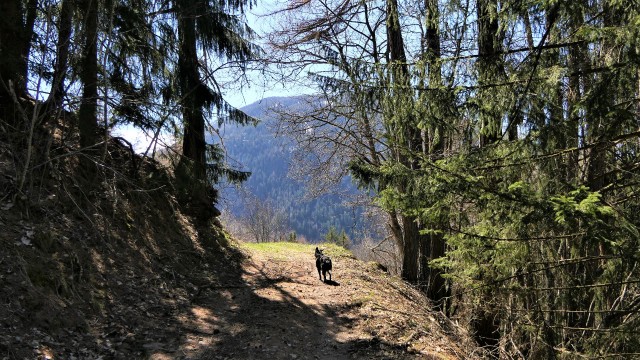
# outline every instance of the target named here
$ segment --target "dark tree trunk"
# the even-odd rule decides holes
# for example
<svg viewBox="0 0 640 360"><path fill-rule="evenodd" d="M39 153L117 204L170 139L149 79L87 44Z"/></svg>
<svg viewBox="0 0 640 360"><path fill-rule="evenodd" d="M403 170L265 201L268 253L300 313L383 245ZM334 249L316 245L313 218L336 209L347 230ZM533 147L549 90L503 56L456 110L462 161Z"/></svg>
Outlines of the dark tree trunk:
<svg viewBox="0 0 640 360"><path fill-rule="evenodd" d="M444 283L439 271L431 268L428 263L436 256L442 255L443 251L432 251L436 249L444 248L444 241L442 237L438 239L421 234L424 227L415 216L399 215L402 232L401 242L403 259L402 266L402 279L422 287L430 298L437 304L441 303L443 296L441 291ZM397 0L387 0L387 23L388 55L390 67L390 79L392 87L397 92L397 96L402 96L413 100L413 91L410 81L410 75L406 57L398 12ZM402 140L394 145L394 158L409 169L417 169L419 165L419 157L410 154L418 154L424 151L422 131L417 127L417 120L411 116L405 116L397 121L397 130L402 133L395 135ZM436 22L430 29L428 43L430 54L434 64L440 52L439 40ZM400 193L406 193L411 187L408 179L399 179L395 185ZM430 81L440 82L439 70L435 70ZM437 4L431 2L432 14L437 17ZM442 146L442 140L438 146Z"/></svg>
<svg viewBox="0 0 640 360"><path fill-rule="evenodd" d="M504 72L499 53L502 47L502 37L499 33L499 25L497 17L497 0L477 0L478 46L478 59L477 63L480 107L480 146L484 147L498 142L502 135L502 113L493 109L483 109L484 98L492 96L490 89L483 89L484 86L495 84ZM499 328L500 320L495 310L489 306L490 293L483 296L487 304L482 304L474 309L473 319L470 325L478 342L483 346L495 348L500 340Z"/></svg>
<svg viewBox="0 0 640 360"><path fill-rule="evenodd" d="M593 144L605 141L619 134L621 121L617 121L610 118L609 112L615 108L615 103L620 101L614 77L610 74L606 73L601 75L598 81L607 85L613 92L599 98L596 105L589 113L594 114L590 119L586 127L587 131L586 143ZM591 149L589 156L589 163L587 171L587 182L590 189L594 191L600 191L604 186L610 182L606 175L607 171L607 165L612 160L604 148L596 146ZM613 4L603 3L603 15L604 26L608 28L613 28L621 26L620 18L617 11L623 11L620 9L615 9ZM603 41L603 53L608 54L617 54L615 44L609 40ZM601 66L607 66L606 62ZM619 58L614 61L621 61Z"/></svg>
<svg viewBox="0 0 640 360"><path fill-rule="evenodd" d="M426 25L426 57L429 73L429 87L432 88L431 93L433 105L442 107L436 113L441 117L435 119L433 140L428 147L430 156L441 156L444 150L447 136L445 132L443 115L446 111L444 107L452 105L443 102L447 97L443 89L440 60L441 56L441 47L439 30L440 16L437 0L425 0L425 6L427 10ZM445 301L450 295L446 282L442 276L442 271L431 267L429 262L445 255L446 244L443 233L432 233L428 235L422 235L421 244L420 268L422 273L420 276L425 283L427 296L433 300L438 309L445 310L446 306ZM425 224L426 228L442 229L446 228L446 217L441 217L440 221L433 221ZM432 98L435 93L436 97Z"/></svg>
<svg viewBox="0 0 640 360"><path fill-rule="evenodd" d="M482 87L495 83L500 78L501 72L503 72L499 54L502 48L502 37L499 32L500 30L496 12L497 6L497 0L477 0L478 48L478 59L477 63L478 73L478 81L480 97L480 121L481 125L480 142L480 146L485 146L497 142L500 138L502 133L501 122L501 114L491 111L482 108L483 98L489 96L488 91Z"/></svg>
<svg viewBox="0 0 640 360"><path fill-rule="evenodd" d="M586 81L580 74L584 68L587 57L588 51L586 43L579 43L570 46L567 57L569 72L567 99L568 106L567 113L567 118L565 130L566 148L570 149L578 149L580 141L580 125L581 119L577 109L582 98L583 91L586 92ZM583 4L575 2L569 9L569 31L574 32L578 30L582 26L584 19ZM568 153L568 158L566 179L569 184L574 184L578 181L579 167L579 152L575 150Z"/></svg>
<svg viewBox="0 0 640 360"><path fill-rule="evenodd" d="M0 12L1 16L0 25L0 116L6 121L12 124L16 124L12 91L17 97L21 97L26 94L26 88L27 58L25 58L23 53L24 47L27 42L25 31L25 26L23 22L23 9L21 0L2 0L0 3Z"/></svg>
<svg viewBox="0 0 640 360"><path fill-rule="evenodd" d="M407 83L409 72L405 52L399 17L397 0L387 0L387 33L389 58L392 67L392 72L395 76L394 81L397 83Z"/></svg>
<svg viewBox="0 0 640 360"><path fill-rule="evenodd" d="M202 86L198 69L198 63L196 43L195 22L194 17L187 15L180 18L180 25L181 31L179 68L182 99L182 111L184 126L183 155L193 162L194 171L198 178L204 179L205 163L205 150L206 152L204 118L202 110L203 105L198 98Z"/></svg>
<svg viewBox="0 0 640 360"><path fill-rule="evenodd" d="M58 41L56 49L56 59L53 76L52 87L48 100L49 105L49 109L54 109L60 106L61 102L65 95L65 80L68 69L68 61L71 35L73 11L72 4L72 0L62 0L60 17L58 23Z"/></svg>
<svg viewBox="0 0 640 360"><path fill-rule="evenodd" d="M439 62L441 57L441 46L439 32L439 17L438 0L426 0L425 4L427 11L425 40L427 45L426 50L426 58L429 69L429 83L432 88L442 86L441 66Z"/></svg>
<svg viewBox="0 0 640 360"><path fill-rule="evenodd" d="M389 71L390 81L398 96L403 96L409 88L409 75L399 17L397 0L387 0L387 17L386 22L388 46ZM402 279L415 284L419 284L419 262L420 240L419 227L414 218L410 218L404 215L399 215L402 232L402 252L403 256L402 267ZM411 124L411 119L404 118L396 131L401 131L404 135L397 134L396 137L404 139L403 143L399 142L394 145L394 158L405 166L413 169L416 165L407 154L407 150L415 150L420 151L421 143L420 131ZM405 192L407 188L406 180L401 179L399 184L395 184L400 192Z"/></svg>
<svg viewBox="0 0 640 360"><path fill-rule="evenodd" d="M83 91L79 113L79 121L80 143L82 148L90 147L96 144L98 137L97 106L98 94L98 58L97 54L98 14L98 0L84 0L82 4L84 13L84 49L83 53L81 79L83 86Z"/></svg>
<svg viewBox="0 0 640 360"><path fill-rule="evenodd" d="M442 270L432 268L429 264L430 261L445 256L446 245L443 234L439 233L432 233L431 235L422 235L421 250L421 261L420 268L422 273L420 277L425 284L426 295L434 302L435 307L439 310L446 310L446 299L450 296L449 288L445 280L442 276ZM442 224L435 224L440 230Z"/></svg>
<svg viewBox="0 0 640 360"><path fill-rule="evenodd" d="M420 284L419 269L420 246L421 240L420 229L414 218L410 218L406 216L401 216L402 228L403 253L402 270L402 279L411 283L418 285Z"/></svg>
<svg viewBox="0 0 640 360"><path fill-rule="evenodd" d="M426 16L425 47L423 55L427 64L428 76L428 87L431 89L425 95L431 103L430 106L439 110L432 112L433 119L432 120L433 124L428 130L428 135L426 140L425 151L432 156L443 152L445 143L443 114L447 111L443 108L449 105L442 102L446 97L442 81L440 58L441 58L441 47L439 33L439 12L437 0L425 0Z"/></svg>
<svg viewBox="0 0 640 360"><path fill-rule="evenodd" d="M34 31L34 27L37 14L37 0L29 0L27 3L26 22L24 28L23 42L21 47L22 51L21 57L25 59L24 64L24 68L22 69L24 78L28 80L28 61L31 49Z"/></svg>
<svg viewBox="0 0 640 360"><path fill-rule="evenodd" d="M183 146L182 145L183 155L179 165L178 174L181 188L180 192L183 202L187 202L193 214L197 214L199 218L206 220L214 214L214 192L207 180L206 163L205 120L203 110L208 90L200 78L197 48L197 39L195 19L198 15L196 9L196 1L190 0L181 0L177 3L179 11L178 18L179 38L180 46L179 51L178 70L184 131Z"/></svg>

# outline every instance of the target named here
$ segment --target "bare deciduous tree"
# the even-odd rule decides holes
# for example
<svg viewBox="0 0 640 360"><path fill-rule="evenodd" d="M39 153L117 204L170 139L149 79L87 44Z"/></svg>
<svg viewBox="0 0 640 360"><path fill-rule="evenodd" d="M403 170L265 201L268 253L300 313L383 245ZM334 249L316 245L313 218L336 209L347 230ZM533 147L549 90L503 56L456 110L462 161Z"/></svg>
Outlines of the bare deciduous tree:
<svg viewBox="0 0 640 360"><path fill-rule="evenodd" d="M285 215L283 211L275 206L268 200L262 200L250 194L245 193L243 201L245 203L244 207L246 212L241 222L246 226L249 233L257 243L264 242L283 241L288 234Z"/></svg>

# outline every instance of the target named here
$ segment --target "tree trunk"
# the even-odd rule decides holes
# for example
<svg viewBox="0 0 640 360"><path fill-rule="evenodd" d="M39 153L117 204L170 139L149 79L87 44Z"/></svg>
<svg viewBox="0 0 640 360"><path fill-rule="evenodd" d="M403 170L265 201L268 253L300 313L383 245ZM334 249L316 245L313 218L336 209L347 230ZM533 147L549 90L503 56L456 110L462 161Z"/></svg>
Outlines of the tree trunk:
<svg viewBox="0 0 640 360"><path fill-rule="evenodd" d="M23 42L21 48L22 52L21 56L24 60L24 68L22 69L24 78L28 80L28 61L31 49L34 31L34 27L37 14L37 0L28 0L27 5L26 18L26 22L24 27Z"/></svg>
<svg viewBox="0 0 640 360"><path fill-rule="evenodd" d="M98 137L97 106L98 92L98 63L97 50L98 18L98 0L84 0L83 5L85 29L84 30L84 47L82 65L81 80L83 84L83 91L81 103L79 111L79 121L80 143L82 148L90 147L96 144Z"/></svg>
<svg viewBox="0 0 640 360"><path fill-rule="evenodd" d="M420 234L425 225L415 217L399 214L399 221L402 231L402 279L422 287L425 292L436 304L440 304L444 297L444 283L439 270L432 269L428 264L431 260L444 254L444 239ZM395 92L393 96L402 97L409 102L408 106L413 106L410 102L415 101L414 92L409 79L410 75L405 53L398 10L397 0L387 0L387 24L388 53L390 70L389 74L391 85ZM400 115L394 113L390 116L400 116L392 121L395 125L391 132L394 137L392 149L394 159L404 166L410 169L419 169L419 155L414 155L424 152L427 146L423 146L423 137L414 114ZM438 24L437 2L432 0L429 4L432 18L428 26L429 35L427 40L428 52L427 57L431 59L430 80L440 86L441 78L438 60L440 53L439 37L437 28ZM410 179L399 179L395 185L400 193L407 193L411 188ZM436 131L440 131L440 139L434 151L440 151L444 143L442 139L442 130L440 126Z"/></svg>
<svg viewBox="0 0 640 360"><path fill-rule="evenodd" d="M213 203L213 190L207 181L206 162L205 121L203 110L205 102L203 98L207 90L200 77L197 47L197 39L195 19L198 15L196 9L196 1L190 0L181 0L177 2L178 8L179 49L178 70L178 75L180 87L182 117L184 129L184 135L182 149L183 153L178 168L178 179L181 187L180 192L183 203L187 201L191 213L200 219L207 220L214 214Z"/></svg>
<svg viewBox="0 0 640 360"><path fill-rule="evenodd" d="M584 68L584 62L588 52L586 48L586 43L580 43L569 46L568 54L568 66L569 74L567 96L567 105L568 105L566 126L565 130L566 148L571 149L578 149L580 141L579 137L580 117L578 109L579 103L582 97L584 82L581 73ZM578 182L579 166L579 152L576 150L569 152L566 179L569 184L574 184ZM569 26L571 33L576 32L581 26L584 20L583 7L579 5L570 9Z"/></svg>
<svg viewBox="0 0 640 360"><path fill-rule="evenodd" d="M478 74L480 118L480 147L484 147L498 142L502 135L502 113L493 109L484 109L483 105L486 99L492 95L492 91L483 87L494 84L503 77L504 72L499 53L502 47L502 37L498 35L499 25L497 17L497 0L477 0L478 46L478 59L477 64ZM496 348L500 337L499 328L500 320L495 308L481 304L473 310L474 314L471 326L477 341L483 346ZM483 293L480 301L489 303L490 294ZM495 104L495 99L491 99L491 103Z"/></svg>
<svg viewBox="0 0 640 360"><path fill-rule="evenodd" d="M197 49L197 38L195 24L195 4L188 0L181 0L181 13L179 18L180 40L179 72L182 101L182 111L184 127L183 156L193 162L193 170L198 179L204 179L205 165L205 154L204 117L202 111L203 104L198 99L202 84L200 79Z"/></svg>
<svg viewBox="0 0 640 360"><path fill-rule="evenodd" d="M20 97L26 94L26 85L27 79L25 75L27 71L27 60L23 55L24 43L26 42L24 25L22 21L23 17L22 0L2 0L0 3L0 12L2 19L0 22L0 117L9 123L16 124L12 92L15 92L16 96Z"/></svg>
<svg viewBox="0 0 640 360"><path fill-rule="evenodd" d="M47 100L50 109L55 109L59 107L65 94L65 80L68 69L68 60L71 35L73 10L72 5L72 0L62 0L61 9L58 25L59 32L58 35L58 41L56 49L56 59L53 76L52 87L50 94Z"/></svg>
<svg viewBox="0 0 640 360"><path fill-rule="evenodd" d="M441 48L439 28L440 16L437 0L425 0L426 15L426 60L429 72L429 84L430 92L426 95L439 110L434 113L439 117L433 119L433 135L428 147L429 157L442 156L448 136L445 132L444 123L444 115L447 111L444 107L454 105L442 102L449 98L445 92L441 71ZM434 301L437 309L446 310L445 300L450 295L446 282L442 276L442 270L431 268L429 261L445 256L446 244L443 233L432 233L428 235L422 235L421 241L420 260L421 277L425 282L427 296ZM446 228L447 217L440 217L439 219L425 224L425 228L442 230Z"/></svg>
<svg viewBox="0 0 640 360"><path fill-rule="evenodd" d="M421 254L420 261L421 281L424 282L425 292L429 298L433 301L436 309L446 311L447 309L446 299L450 296L450 291L440 269L435 269L429 265L429 261L445 256L446 244L443 233L432 233L428 235L422 235L420 254ZM434 229L442 230L442 223L435 223Z"/></svg>
<svg viewBox="0 0 640 360"><path fill-rule="evenodd" d="M421 241L420 229L415 219L402 215L400 218L402 225L403 254L402 271L402 279L416 285L420 285L420 267L419 259L420 255L420 245Z"/></svg>
<svg viewBox="0 0 640 360"><path fill-rule="evenodd" d="M397 0L387 0L387 17L386 22L388 46L387 52L389 60L389 74L391 85L396 90L394 96L406 96L409 89L409 75L399 17ZM403 279L414 284L419 284L419 264L420 234L416 219L400 214L399 218L402 231L402 247L403 251L402 272ZM397 140L393 146L394 159L409 168L415 168L415 164L407 154L412 150L420 151L421 143L421 138L419 130L415 128L408 117L404 117L398 121L394 121L398 126L392 130L401 134L393 133ZM396 186L401 194L407 191L406 179L401 179Z"/></svg>
<svg viewBox="0 0 640 360"><path fill-rule="evenodd" d="M478 45L478 58L477 62L479 93L480 121L480 147L495 143L501 138L502 132L502 114L496 111L483 108L484 98L491 96L491 92L483 87L494 84L501 78L504 71L501 64L499 53L502 48L502 38L497 17L497 0L477 0Z"/></svg>
<svg viewBox="0 0 640 360"><path fill-rule="evenodd" d="M437 0L425 0L426 16L426 24L425 39L426 47L424 55L428 69L428 76L429 92L425 94L432 107L438 108L432 116L432 120L433 124L429 130L431 134L428 138L428 143L425 149L431 155L437 154L443 151L445 142L445 138L443 122L444 122L443 115L446 111L444 107L450 105L441 103L447 97L444 92L442 79L440 59L441 59L441 47L439 33L439 12Z"/></svg>
<svg viewBox="0 0 640 360"><path fill-rule="evenodd" d="M404 84L408 82L408 77L409 73L408 68L399 18L398 7L397 0L387 0L387 19L386 24L387 28L388 50L390 63L394 77L392 81L398 84Z"/></svg>
<svg viewBox="0 0 640 360"><path fill-rule="evenodd" d="M619 134L621 121L617 121L609 118L608 112L614 108L619 96L617 86L613 83L609 83L613 77L611 74L606 73L599 76L598 82L606 82L614 91L600 98L594 109L590 109L589 113L594 114L589 119L585 127L586 131L585 139L588 144L595 144L609 139ZM588 159L587 178L587 184L592 191L600 191L609 182L605 176L607 163L614 159L609 159L606 150L602 147L596 146L591 148ZM603 3L603 25L608 28L615 28L620 26L619 17L611 4ZM602 57L599 64L603 67L608 67L606 57L612 57L611 62L615 63L620 61L620 59L613 58L616 53L615 44L610 40L604 40L602 46Z"/></svg>

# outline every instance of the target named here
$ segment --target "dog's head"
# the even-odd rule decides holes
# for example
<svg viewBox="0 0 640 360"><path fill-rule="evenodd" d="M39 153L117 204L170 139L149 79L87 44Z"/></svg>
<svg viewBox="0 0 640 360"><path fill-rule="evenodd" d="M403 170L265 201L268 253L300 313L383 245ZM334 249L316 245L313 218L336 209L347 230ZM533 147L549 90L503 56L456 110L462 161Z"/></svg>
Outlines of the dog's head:
<svg viewBox="0 0 640 360"><path fill-rule="evenodd" d="M316 246L315 253L315 257L318 258L322 256L323 256L323 250L321 250L317 247Z"/></svg>

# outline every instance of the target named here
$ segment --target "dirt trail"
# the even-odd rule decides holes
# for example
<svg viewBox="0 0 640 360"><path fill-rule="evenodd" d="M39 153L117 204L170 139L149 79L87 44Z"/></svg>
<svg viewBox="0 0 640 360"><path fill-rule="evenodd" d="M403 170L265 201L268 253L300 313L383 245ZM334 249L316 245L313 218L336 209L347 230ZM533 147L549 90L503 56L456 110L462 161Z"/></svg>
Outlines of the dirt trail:
<svg viewBox="0 0 640 360"><path fill-rule="evenodd" d="M451 341L456 329L449 329L449 335L440 335L442 328L431 315L423 313L426 304L418 304L422 299L408 288L397 287L387 275L348 256L334 256L333 283L319 281L311 250L307 253L289 250L278 254L251 250L250 258L244 262L241 275L224 279L224 284L205 286L195 300L190 314L185 314L182 323L191 323L191 334L187 336L179 351L181 355L156 352L151 358L162 359L179 357L205 359L393 359L403 358L446 359L461 358L462 351ZM417 313L403 312L397 303L407 303ZM435 324L438 333L429 330ZM439 335L440 339L433 341L432 335Z"/></svg>
<svg viewBox="0 0 640 360"><path fill-rule="evenodd" d="M199 317L198 322L206 328L213 324L213 336L202 340L210 342L213 348L207 352L205 357L220 358L266 358L289 359L325 358L348 359L354 350L350 343L358 339L361 334L356 334L350 325L350 319L344 316L341 311L348 305L350 291L347 286L333 286L324 284L315 277L312 260L296 259L284 262L256 254L245 263L242 278L244 285L223 287L208 292L199 298L202 308L193 314ZM222 303L231 304L222 308L216 307Z"/></svg>

